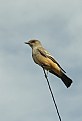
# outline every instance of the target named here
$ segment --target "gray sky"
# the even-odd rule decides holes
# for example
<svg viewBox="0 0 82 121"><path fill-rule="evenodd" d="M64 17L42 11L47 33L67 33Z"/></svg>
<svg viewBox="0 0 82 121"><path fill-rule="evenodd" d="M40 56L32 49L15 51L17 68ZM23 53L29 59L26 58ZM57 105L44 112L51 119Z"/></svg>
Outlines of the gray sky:
<svg viewBox="0 0 82 121"><path fill-rule="evenodd" d="M59 109L61 116L63 121L82 121L82 80L82 73L81 75L82 69L82 1L80 0L22 0L0 0L0 121L50 121L59 120L57 116L56 111L53 104L43 72L41 68L33 63L31 56L31 48L25 45L23 41L27 41L30 39L40 39L43 45L56 59L64 69L67 73L67 75L73 79L73 85L68 89L64 86L61 80L49 73L49 78Z"/></svg>

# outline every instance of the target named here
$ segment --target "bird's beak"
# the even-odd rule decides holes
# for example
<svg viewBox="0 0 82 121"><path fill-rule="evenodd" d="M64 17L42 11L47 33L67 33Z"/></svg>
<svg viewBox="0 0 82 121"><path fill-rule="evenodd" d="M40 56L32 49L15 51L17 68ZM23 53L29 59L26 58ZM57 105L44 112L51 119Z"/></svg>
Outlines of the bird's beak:
<svg viewBox="0 0 82 121"><path fill-rule="evenodd" d="M24 42L25 44L29 44L29 42Z"/></svg>
<svg viewBox="0 0 82 121"><path fill-rule="evenodd" d="M23 43L30 45L28 46L32 47L31 43L28 41L29 42L25 42Z"/></svg>

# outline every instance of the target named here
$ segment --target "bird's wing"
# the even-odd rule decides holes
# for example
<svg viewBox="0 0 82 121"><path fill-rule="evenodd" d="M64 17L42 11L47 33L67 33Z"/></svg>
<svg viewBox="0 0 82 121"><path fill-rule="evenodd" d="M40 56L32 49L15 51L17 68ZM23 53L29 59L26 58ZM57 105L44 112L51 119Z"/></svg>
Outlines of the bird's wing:
<svg viewBox="0 0 82 121"><path fill-rule="evenodd" d="M42 47L40 47L36 49L40 52L40 54L50 59L59 66L64 73L67 73L63 70L65 69L62 69L62 68L54 58L55 57L51 56L51 54Z"/></svg>

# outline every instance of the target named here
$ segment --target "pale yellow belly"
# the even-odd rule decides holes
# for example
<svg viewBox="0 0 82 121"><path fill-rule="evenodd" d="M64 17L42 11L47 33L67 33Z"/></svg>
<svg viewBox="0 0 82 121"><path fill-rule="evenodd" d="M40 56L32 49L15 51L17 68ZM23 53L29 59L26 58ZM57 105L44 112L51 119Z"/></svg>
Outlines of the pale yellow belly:
<svg viewBox="0 0 82 121"><path fill-rule="evenodd" d="M39 65L41 66L44 65L44 68L47 70L52 70L59 75L61 74L61 70L57 64L55 63L50 59L39 54L35 55L33 57L34 62Z"/></svg>

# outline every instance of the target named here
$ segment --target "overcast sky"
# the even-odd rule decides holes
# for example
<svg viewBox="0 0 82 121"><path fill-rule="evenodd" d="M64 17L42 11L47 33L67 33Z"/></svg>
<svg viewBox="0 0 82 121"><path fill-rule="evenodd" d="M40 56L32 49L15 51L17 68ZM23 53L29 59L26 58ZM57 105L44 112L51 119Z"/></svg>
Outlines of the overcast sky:
<svg viewBox="0 0 82 121"><path fill-rule="evenodd" d="M59 120L53 103L51 97L42 69L33 62L31 55L31 48L23 43L31 39L39 39L42 43L45 48L52 54L67 73L67 75L74 81L71 87L67 89L64 85L60 79L51 74L48 75L49 80L58 105L59 111L63 121L82 121L82 0L0 0L0 121L57 121Z"/></svg>

